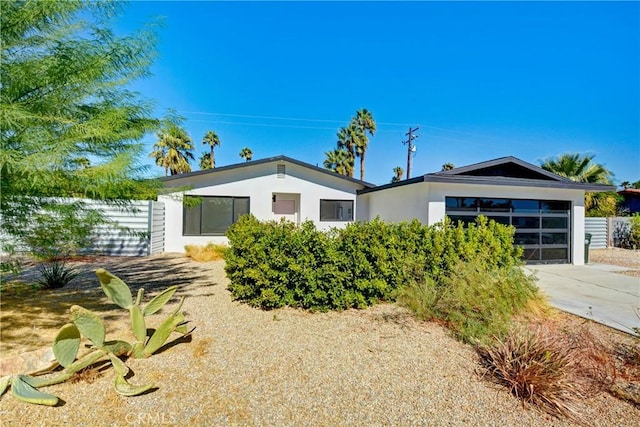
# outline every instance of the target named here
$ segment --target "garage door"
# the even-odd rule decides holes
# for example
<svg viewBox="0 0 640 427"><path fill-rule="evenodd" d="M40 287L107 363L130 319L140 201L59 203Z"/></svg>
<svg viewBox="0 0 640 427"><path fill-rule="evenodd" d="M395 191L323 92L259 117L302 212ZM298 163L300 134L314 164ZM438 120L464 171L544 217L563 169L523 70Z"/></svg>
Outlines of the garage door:
<svg viewBox="0 0 640 427"><path fill-rule="evenodd" d="M524 258L527 263L570 263L570 201L520 199L457 197L446 197L446 214L454 221L473 222L478 215L483 215L502 224L512 225L517 229L514 238L515 244L524 247Z"/></svg>

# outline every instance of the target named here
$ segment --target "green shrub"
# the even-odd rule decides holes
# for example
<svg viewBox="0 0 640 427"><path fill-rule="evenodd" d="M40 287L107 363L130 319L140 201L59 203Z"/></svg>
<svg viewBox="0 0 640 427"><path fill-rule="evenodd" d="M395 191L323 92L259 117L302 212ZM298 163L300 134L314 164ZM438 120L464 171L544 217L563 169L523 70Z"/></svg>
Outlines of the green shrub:
<svg viewBox="0 0 640 427"><path fill-rule="evenodd" d="M251 215L242 218L227 231L230 247L224 256L226 272L231 281L229 288L234 298L265 309L292 306L318 310L362 308L380 301L394 301L400 290L408 286L433 283L440 287L461 263L474 262L477 267L490 271L497 269L511 270L520 263L521 249L512 246L513 229L479 218L477 223L465 228L460 224L455 226L448 222L433 227L425 226L416 220L397 224L387 223L377 218L368 222L350 224L343 229L324 232L317 230L312 222L305 222L299 227L290 222L261 222Z"/></svg>
<svg viewBox="0 0 640 427"><path fill-rule="evenodd" d="M445 322L457 338L465 342L483 341L492 336L501 336L507 332L514 316L524 309L528 301L536 297L537 291L532 278L528 277L518 267L488 267L481 257L458 262L439 283L428 277L421 283L411 283L404 287L398 299L399 303L409 308L420 318L427 320L439 319Z"/></svg>

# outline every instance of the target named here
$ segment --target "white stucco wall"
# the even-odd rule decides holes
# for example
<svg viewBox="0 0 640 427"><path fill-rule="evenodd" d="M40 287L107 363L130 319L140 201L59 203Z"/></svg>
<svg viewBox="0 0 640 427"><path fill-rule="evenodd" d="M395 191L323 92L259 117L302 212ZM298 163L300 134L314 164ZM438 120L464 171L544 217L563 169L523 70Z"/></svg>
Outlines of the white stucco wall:
<svg viewBox="0 0 640 427"><path fill-rule="evenodd" d="M272 212L272 193L300 194L297 206L299 222L311 219L319 229L325 230L334 227L344 227L348 223L343 221L336 222L320 221L320 199L350 200L354 202L354 218L357 218L356 190L363 187L357 183L352 182L291 163L290 162L273 162L260 164L207 174L192 176L185 180L172 180L165 183L174 187L188 185L192 188L184 193L189 195L250 197L250 212L260 220L278 219ZM183 236L183 210L181 193L176 193L166 196L160 196L159 201L165 202L165 218L166 222L165 239L165 252L184 252L184 246L190 244L204 245L209 242L226 243L227 239L223 236ZM284 177L277 177L277 163L285 163L286 172Z"/></svg>
<svg viewBox="0 0 640 427"><path fill-rule="evenodd" d="M425 223L427 222L427 204L429 188L427 183L422 182L408 185L399 186L360 195L359 197L366 197L367 201L368 215L368 219L373 219L377 216L386 221L395 222L409 221L413 219L417 219Z"/></svg>
<svg viewBox="0 0 640 427"><path fill-rule="evenodd" d="M430 226L445 219L445 197L480 197L555 200L565 200L571 202L571 236L570 249L572 263L576 265L584 265L584 191L548 188L512 186L460 184L446 183L429 183L423 182L366 193L369 211L369 219L373 219L377 214L386 221L397 222L416 218Z"/></svg>

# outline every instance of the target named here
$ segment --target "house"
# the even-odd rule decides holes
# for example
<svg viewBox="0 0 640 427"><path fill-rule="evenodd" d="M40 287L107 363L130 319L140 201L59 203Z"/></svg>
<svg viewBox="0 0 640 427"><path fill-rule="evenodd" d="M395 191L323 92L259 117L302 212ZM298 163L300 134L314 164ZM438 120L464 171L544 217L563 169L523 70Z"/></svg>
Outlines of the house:
<svg viewBox="0 0 640 427"><path fill-rule="evenodd" d="M524 259L529 263L572 263L578 265L584 264L585 227L584 222L584 201L585 191L611 191L615 187L599 184L588 184L575 182L513 157L504 157L467 166L425 175L396 183L360 190L358 196L360 220L377 216L388 221L401 221L416 218L422 222L431 225L443 220L445 215L454 220L469 222L481 214L500 223L516 226L515 243L524 247Z"/></svg>
<svg viewBox="0 0 640 427"><path fill-rule="evenodd" d="M618 192L624 199L621 205L622 209L630 214L636 213L640 213L640 189L630 188L625 189Z"/></svg>
<svg viewBox="0 0 640 427"><path fill-rule="evenodd" d="M158 197L165 205L165 252L183 252L186 244L205 244L209 242L227 242L223 232L244 213L251 213L261 220L286 218L296 223L306 220L312 220L320 230L344 226L350 222L369 220L378 216L383 220L395 222L417 219L429 225L442 221L446 216L468 223L481 214L501 223L516 226L515 243L524 247L525 261L532 263L573 263L580 266L584 261L584 191L612 191L614 187L598 184L587 184L574 182L513 157L506 157L445 171L428 174L391 184L377 186L351 178L284 156L270 158L202 171L163 178L165 186L176 189L175 193ZM182 197L200 196L203 203L194 207L182 204Z"/></svg>
<svg viewBox="0 0 640 427"><path fill-rule="evenodd" d="M307 220L313 221L319 229L327 230L332 227L342 227L355 220L357 213L357 191L375 186L368 183L341 175L285 156L279 156L162 178L166 187L173 188L180 191L157 198L165 204L165 252L183 252L186 244L226 243L224 232L243 214L250 213L261 220L278 220L282 218L298 223ZM182 204L183 197L199 196L203 201L197 206L189 207Z"/></svg>

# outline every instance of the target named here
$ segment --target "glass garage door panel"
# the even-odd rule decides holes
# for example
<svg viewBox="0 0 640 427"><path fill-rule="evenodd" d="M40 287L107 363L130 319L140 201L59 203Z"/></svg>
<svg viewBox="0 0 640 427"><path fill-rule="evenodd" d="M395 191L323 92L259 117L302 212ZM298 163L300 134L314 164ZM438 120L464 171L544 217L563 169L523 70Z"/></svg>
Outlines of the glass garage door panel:
<svg viewBox="0 0 640 427"><path fill-rule="evenodd" d="M473 222L478 215L484 215L498 223L515 226L514 244L522 246L524 251L523 258L527 263L566 263L570 261L570 215L571 203L566 201L494 198L446 197L446 213L454 222L461 221L465 224Z"/></svg>

